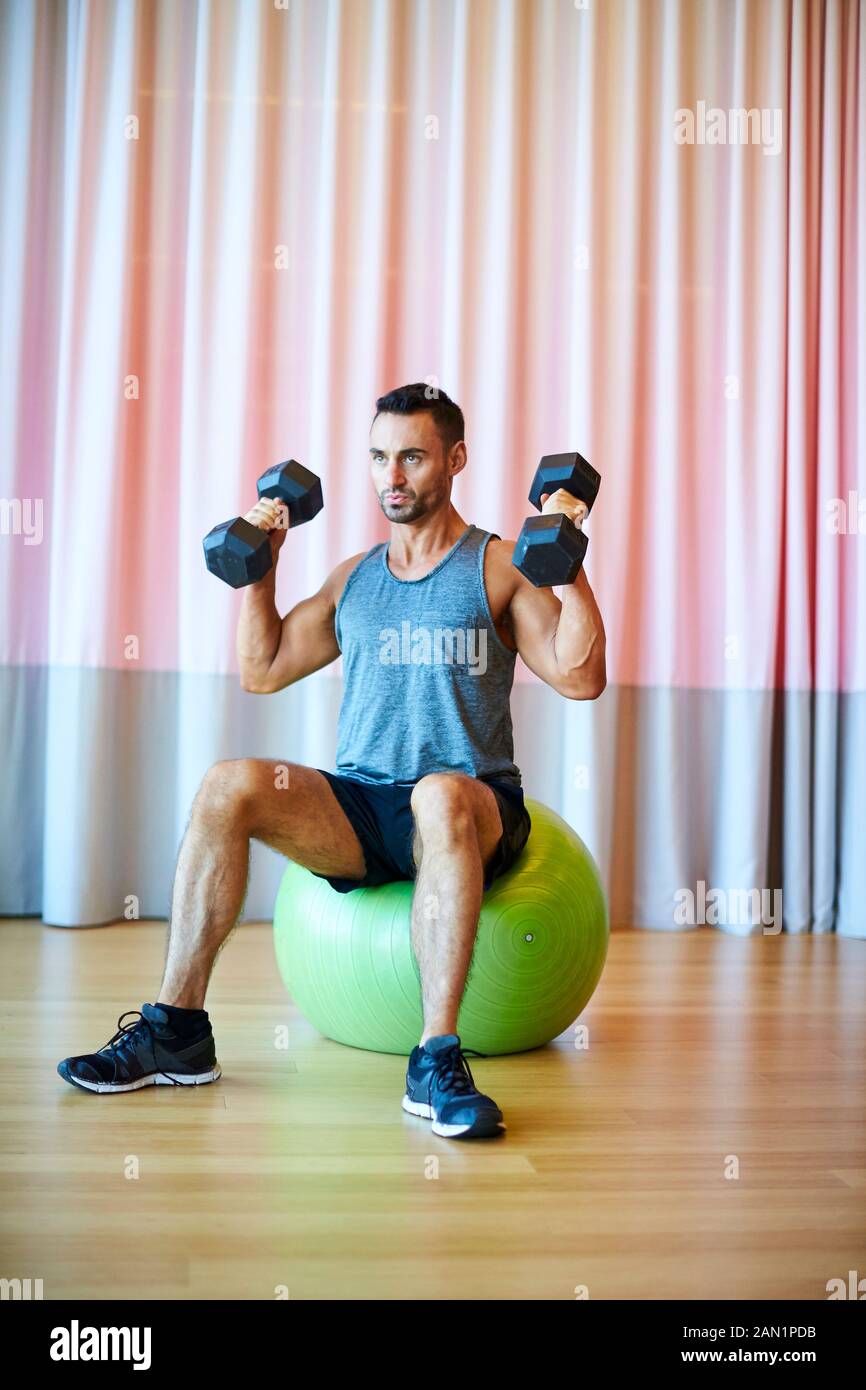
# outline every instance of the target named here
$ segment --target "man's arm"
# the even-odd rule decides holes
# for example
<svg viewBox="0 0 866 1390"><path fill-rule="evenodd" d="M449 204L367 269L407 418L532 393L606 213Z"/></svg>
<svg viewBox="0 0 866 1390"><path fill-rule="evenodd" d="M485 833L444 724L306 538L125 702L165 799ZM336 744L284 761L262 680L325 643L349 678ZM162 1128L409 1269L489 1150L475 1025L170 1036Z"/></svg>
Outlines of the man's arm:
<svg viewBox="0 0 866 1390"><path fill-rule="evenodd" d="M518 571L511 567L517 582L509 607L512 628L519 653L531 670L560 693L571 699L595 699L606 686L606 638L600 612L585 574L582 568L573 584L563 586L561 603L549 588L536 588ZM551 495L542 494L542 515L564 514L579 527L588 511L585 503L560 488Z"/></svg>
<svg viewBox="0 0 866 1390"><path fill-rule="evenodd" d="M296 604L281 620L275 604L276 571L280 549L287 533L279 525L279 508L268 499L262 499L245 519L271 533L273 567L262 580L245 588L237 633L237 649L242 689L255 694L274 693L331 663L340 655L334 624L336 607L349 573L361 556L357 555L341 563L328 577L318 592Z"/></svg>
<svg viewBox="0 0 866 1390"><path fill-rule="evenodd" d="M581 569L574 584L563 586L561 603L551 589L537 589L516 570L517 582L509 609L511 624L519 654L532 671L566 698L580 700L597 698L606 686L606 639L600 612L585 574Z"/></svg>

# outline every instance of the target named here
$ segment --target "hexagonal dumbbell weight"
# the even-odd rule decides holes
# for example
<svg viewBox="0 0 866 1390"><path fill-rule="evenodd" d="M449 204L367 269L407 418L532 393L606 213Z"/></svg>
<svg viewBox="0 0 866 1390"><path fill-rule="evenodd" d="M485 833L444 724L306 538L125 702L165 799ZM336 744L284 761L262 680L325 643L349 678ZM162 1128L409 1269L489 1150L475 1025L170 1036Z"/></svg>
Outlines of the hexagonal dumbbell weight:
<svg viewBox="0 0 866 1390"><path fill-rule="evenodd" d="M263 578L273 566L269 534L238 516L212 529L203 540L207 569L234 588L244 587ZM321 480L295 460L289 460L269 468L257 482L258 496L271 498L286 504L291 529L308 521L323 508Z"/></svg>
<svg viewBox="0 0 866 1390"><path fill-rule="evenodd" d="M561 513L528 518L523 525L513 553L513 563L535 587L548 587L573 583L582 565L588 542L581 528ZM578 452L543 456L536 472L528 499L540 512L542 494L551 494L562 488L585 503L591 509L600 485L600 475Z"/></svg>

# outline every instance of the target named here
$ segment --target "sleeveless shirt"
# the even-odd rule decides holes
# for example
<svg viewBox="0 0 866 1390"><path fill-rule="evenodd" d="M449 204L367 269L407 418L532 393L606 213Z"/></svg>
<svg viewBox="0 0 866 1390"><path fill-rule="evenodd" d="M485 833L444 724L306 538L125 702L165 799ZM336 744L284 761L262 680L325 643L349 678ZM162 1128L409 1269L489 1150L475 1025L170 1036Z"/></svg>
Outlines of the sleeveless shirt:
<svg viewBox="0 0 866 1390"><path fill-rule="evenodd" d="M335 630L343 661L344 689L338 724L336 772L361 781L377 783L413 783L432 772L453 771L521 786L521 775L513 760L513 735L510 704L516 654L503 643L495 630L484 582L484 553L493 534L471 525L429 573L418 580L399 580L388 567L388 543L380 543L367 552L350 573L336 611Z"/></svg>

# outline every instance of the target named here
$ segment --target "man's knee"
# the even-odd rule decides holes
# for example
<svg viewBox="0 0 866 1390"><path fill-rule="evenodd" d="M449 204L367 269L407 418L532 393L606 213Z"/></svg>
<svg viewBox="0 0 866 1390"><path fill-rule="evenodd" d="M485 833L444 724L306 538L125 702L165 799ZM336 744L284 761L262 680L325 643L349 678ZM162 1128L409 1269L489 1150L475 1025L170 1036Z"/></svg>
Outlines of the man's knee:
<svg viewBox="0 0 866 1390"><path fill-rule="evenodd" d="M263 786L262 766L256 759L238 759L219 762L213 765L204 776L193 804L193 814L200 817L227 817L235 819L249 815L261 797Z"/></svg>
<svg viewBox="0 0 866 1390"><path fill-rule="evenodd" d="M472 779L464 774L450 773L437 773L425 776L416 783L411 796L411 806L416 823L426 838L439 832L446 834L467 833L476 827L475 797Z"/></svg>

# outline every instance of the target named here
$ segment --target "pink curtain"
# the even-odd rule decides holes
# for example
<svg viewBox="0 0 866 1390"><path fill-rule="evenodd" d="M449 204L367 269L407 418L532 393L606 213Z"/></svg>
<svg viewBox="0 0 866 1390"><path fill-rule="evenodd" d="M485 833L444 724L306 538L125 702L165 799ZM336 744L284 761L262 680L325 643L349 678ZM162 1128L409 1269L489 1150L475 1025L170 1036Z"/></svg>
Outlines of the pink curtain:
<svg viewBox="0 0 866 1390"><path fill-rule="evenodd" d="M340 558L386 537L365 464L367 432L377 393L418 378L440 384L466 411L469 463L453 499L464 517L503 536L516 536L539 455L578 447L602 473L587 567L607 624L609 688L593 705L566 703L519 666L514 701L517 758L527 791L559 809L589 843L607 879L614 922L675 929L682 892L782 890L784 928L864 934L866 791L866 25L860 0L275 0L6 1L0 4L0 603L0 698L6 767L0 794L0 909L70 925L119 918L131 897L144 915L165 915L177 842L198 780L216 758L261 754L331 767L340 678L338 666L266 701L238 691L232 641L238 600L204 570L200 538L214 523L249 507L263 467L292 455L323 476L326 512L290 539L281 564L280 601L286 607L313 589ZM280 863L263 850L255 860L247 912L269 915ZM735 932L763 929L745 918L715 923Z"/></svg>

